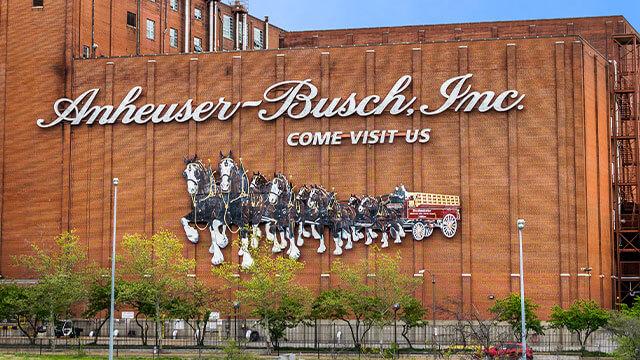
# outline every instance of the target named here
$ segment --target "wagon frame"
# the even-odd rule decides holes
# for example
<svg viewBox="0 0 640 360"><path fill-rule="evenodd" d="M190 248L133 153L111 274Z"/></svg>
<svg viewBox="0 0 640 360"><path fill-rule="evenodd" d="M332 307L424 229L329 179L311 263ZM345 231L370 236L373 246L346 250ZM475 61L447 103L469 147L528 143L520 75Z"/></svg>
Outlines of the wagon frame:
<svg viewBox="0 0 640 360"><path fill-rule="evenodd" d="M396 203L396 207L402 204L402 215L401 224L404 229L411 230L414 240L420 241L432 235L434 228L439 228L446 238L453 238L457 232L458 224L460 220L460 200L459 196L451 195L413 192L406 192L402 203Z"/></svg>

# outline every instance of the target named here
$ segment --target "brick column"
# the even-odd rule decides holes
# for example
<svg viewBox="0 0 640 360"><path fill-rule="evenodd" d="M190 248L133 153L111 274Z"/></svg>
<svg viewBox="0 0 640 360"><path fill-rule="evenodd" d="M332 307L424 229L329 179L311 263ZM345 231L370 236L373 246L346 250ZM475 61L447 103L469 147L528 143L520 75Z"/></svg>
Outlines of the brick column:
<svg viewBox="0 0 640 360"><path fill-rule="evenodd" d="M470 311L472 303L471 254L471 231L470 224L472 223L469 211L464 221L461 225L461 259L462 297L463 311L466 313ZM461 198L461 206L469 208L470 197L469 180L469 114L460 112L459 114L460 136L460 166L461 186L460 190ZM469 63L467 46L459 46L458 51L458 68L459 74L464 74L468 73Z"/></svg>

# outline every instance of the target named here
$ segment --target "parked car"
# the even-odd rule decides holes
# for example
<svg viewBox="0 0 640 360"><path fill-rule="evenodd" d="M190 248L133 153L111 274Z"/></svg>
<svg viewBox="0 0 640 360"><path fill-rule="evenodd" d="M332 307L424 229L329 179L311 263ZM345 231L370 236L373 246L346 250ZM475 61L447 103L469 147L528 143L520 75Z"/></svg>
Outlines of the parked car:
<svg viewBox="0 0 640 360"><path fill-rule="evenodd" d="M501 359L517 359L522 357L522 344L514 342L508 342L493 346L484 350L484 353L487 357ZM529 347L527 347L526 354L527 360L531 360L533 357L533 350Z"/></svg>

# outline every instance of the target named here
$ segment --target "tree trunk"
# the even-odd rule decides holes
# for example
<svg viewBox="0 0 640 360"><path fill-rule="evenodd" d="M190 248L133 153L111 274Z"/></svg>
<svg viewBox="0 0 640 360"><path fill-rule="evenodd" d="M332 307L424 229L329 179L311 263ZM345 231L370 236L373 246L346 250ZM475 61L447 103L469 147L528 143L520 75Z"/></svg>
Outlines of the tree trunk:
<svg viewBox="0 0 640 360"><path fill-rule="evenodd" d="M146 332L146 328L145 330L146 322L144 327L139 321L138 317L140 313L138 313L140 312L136 313L135 318L134 318L136 323L139 327L141 331L141 334L140 334L143 346L147 346L147 341Z"/></svg>
<svg viewBox="0 0 640 360"><path fill-rule="evenodd" d="M97 328L95 333L94 335L94 339L93 344L97 344L99 335L103 326L109 319L109 317L106 317L106 318L102 320Z"/></svg>
<svg viewBox="0 0 640 360"><path fill-rule="evenodd" d="M37 320L34 321L36 325L32 325L27 319L27 322L31 327L33 331L33 337L27 330L22 327L21 322L19 317L17 320L17 325L21 332L28 337L29 342L33 345L36 343L37 329Z"/></svg>
<svg viewBox="0 0 640 360"><path fill-rule="evenodd" d="M265 318L265 328L267 336L266 342L267 344L267 354L270 355L272 354L272 344L271 333L269 329L269 319L267 318Z"/></svg>
<svg viewBox="0 0 640 360"><path fill-rule="evenodd" d="M55 350L55 318L54 314L50 314L49 317L49 325L47 329L51 350Z"/></svg>
<svg viewBox="0 0 640 360"><path fill-rule="evenodd" d="M159 326L164 326L164 324L161 325L160 316L159 302L156 302L155 313L155 327L156 345L158 352L159 353L162 347L161 338L162 332L162 328Z"/></svg>
<svg viewBox="0 0 640 360"><path fill-rule="evenodd" d="M409 330L409 327L405 325L404 327L403 325L403 329L401 333L402 337L405 339L408 344L409 348L413 350L413 347L411 342L407 335Z"/></svg>

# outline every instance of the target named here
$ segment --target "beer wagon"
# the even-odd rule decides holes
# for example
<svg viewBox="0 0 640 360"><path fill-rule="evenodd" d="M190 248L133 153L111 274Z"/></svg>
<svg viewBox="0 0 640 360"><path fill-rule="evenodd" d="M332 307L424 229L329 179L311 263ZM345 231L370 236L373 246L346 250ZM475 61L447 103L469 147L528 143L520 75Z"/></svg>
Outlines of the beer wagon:
<svg viewBox="0 0 640 360"><path fill-rule="evenodd" d="M430 236L433 232L433 228L439 228L445 237L450 238L454 237L457 231L458 220L460 222L460 196L439 194L412 192L405 192L402 203L395 203L402 216L401 223L404 229L411 230L414 239L419 241Z"/></svg>

